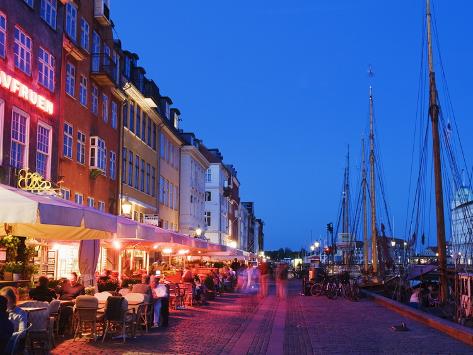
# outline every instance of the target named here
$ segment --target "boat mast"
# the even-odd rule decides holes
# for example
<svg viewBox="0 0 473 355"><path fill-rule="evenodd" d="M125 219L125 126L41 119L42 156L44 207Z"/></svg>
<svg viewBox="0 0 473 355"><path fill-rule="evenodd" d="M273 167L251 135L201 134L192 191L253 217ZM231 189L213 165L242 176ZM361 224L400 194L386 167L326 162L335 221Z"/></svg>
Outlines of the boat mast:
<svg viewBox="0 0 473 355"><path fill-rule="evenodd" d="M370 152L369 156L370 166L370 190L371 218L371 237L372 259L372 268L373 274L378 274L378 264L377 241L376 218L376 206L375 173L375 165L374 142L374 136L373 97L372 88L370 84L369 93L369 100L370 106L369 110L370 118ZM370 69L370 75L372 75L371 67Z"/></svg>
<svg viewBox="0 0 473 355"><path fill-rule="evenodd" d="M363 246L364 266L364 270L366 274L368 271L368 245L367 216L367 209L366 192L367 188L366 173L365 149L364 138L362 140L362 192L363 214Z"/></svg>
<svg viewBox="0 0 473 355"><path fill-rule="evenodd" d="M345 181L345 185L344 190L345 194L344 217L344 228L343 233L345 233L345 238L348 238L349 230L349 198L350 194L349 187L349 165L350 161L349 152L349 147L348 145L347 160L346 172Z"/></svg>
<svg viewBox="0 0 473 355"><path fill-rule="evenodd" d="M440 289L439 300L442 304L446 302L447 296L446 256L445 224L444 215L443 193L442 180L442 172L440 150L440 143L438 122L439 110L437 99L437 93L434 66L433 63L432 44L431 21L430 0L426 0L427 31L428 49L429 79L430 86L429 95L429 114L431 118L432 125L433 151L435 186L436 214L437 239L438 251L438 261L440 276Z"/></svg>

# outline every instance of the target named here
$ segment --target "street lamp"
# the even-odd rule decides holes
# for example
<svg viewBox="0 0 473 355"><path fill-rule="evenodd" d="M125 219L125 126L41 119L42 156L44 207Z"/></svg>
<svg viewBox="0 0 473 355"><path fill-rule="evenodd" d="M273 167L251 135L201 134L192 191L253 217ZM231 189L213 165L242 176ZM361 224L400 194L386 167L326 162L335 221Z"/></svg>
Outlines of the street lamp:
<svg viewBox="0 0 473 355"><path fill-rule="evenodd" d="M395 247L396 243L395 240L392 240L391 242L391 246L394 247Z"/></svg>
<svg viewBox="0 0 473 355"><path fill-rule="evenodd" d="M316 248L319 248L320 244L317 240L314 244L315 249Z"/></svg>
<svg viewBox="0 0 473 355"><path fill-rule="evenodd" d="M195 233L198 238L200 237L202 233L202 230L199 226L195 231Z"/></svg>
<svg viewBox="0 0 473 355"><path fill-rule="evenodd" d="M315 246L313 245L311 245L310 248L311 251L314 251L315 250Z"/></svg>
<svg viewBox="0 0 473 355"><path fill-rule="evenodd" d="M123 202L122 200L122 212L124 215L131 216L132 205L128 199L128 197L127 196Z"/></svg>

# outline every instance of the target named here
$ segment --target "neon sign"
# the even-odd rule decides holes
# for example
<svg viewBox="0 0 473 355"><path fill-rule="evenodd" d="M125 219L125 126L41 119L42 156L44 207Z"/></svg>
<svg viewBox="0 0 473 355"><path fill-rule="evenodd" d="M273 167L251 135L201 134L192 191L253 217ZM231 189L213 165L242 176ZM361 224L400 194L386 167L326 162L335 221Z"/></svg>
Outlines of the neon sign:
<svg viewBox="0 0 473 355"><path fill-rule="evenodd" d="M53 114L54 107L52 102L48 100L43 96L38 94L38 93L19 81L15 78L11 76L0 70L0 86L8 90L19 97L30 103L30 104L51 115Z"/></svg>

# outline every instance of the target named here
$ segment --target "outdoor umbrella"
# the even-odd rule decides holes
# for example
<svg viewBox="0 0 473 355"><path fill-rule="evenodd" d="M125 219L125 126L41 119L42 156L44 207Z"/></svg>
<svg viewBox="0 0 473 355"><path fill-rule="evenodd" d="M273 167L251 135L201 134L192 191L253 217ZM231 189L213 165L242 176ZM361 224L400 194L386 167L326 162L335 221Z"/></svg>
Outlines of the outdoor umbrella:
<svg viewBox="0 0 473 355"><path fill-rule="evenodd" d="M79 253L79 270L82 277L82 280L85 287L95 284L95 275L100 249L100 240L83 240L80 242Z"/></svg>
<svg viewBox="0 0 473 355"><path fill-rule="evenodd" d="M112 237L112 233L117 233L117 222L115 216L53 196L39 195L24 191L8 186L0 184L0 222L3 234L11 233L14 235L66 241L71 240L106 239Z"/></svg>

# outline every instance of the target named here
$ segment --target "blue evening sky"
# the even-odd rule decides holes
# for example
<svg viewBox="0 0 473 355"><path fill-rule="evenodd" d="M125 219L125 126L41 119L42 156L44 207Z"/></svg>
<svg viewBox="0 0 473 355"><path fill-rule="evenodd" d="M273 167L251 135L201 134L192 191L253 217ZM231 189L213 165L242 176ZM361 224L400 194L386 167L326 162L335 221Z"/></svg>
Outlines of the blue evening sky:
<svg viewBox="0 0 473 355"><path fill-rule="evenodd" d="M424 5L424 0L342 0L338 1L288 0L181 0L145 0L137 2L113 1L111 13L124 48L139 54L141 64L160 87L162 93L171 97L182 113L182 129L195 132L208 147L218 147L223 154L225 162L236 166L241 184L242 201L255 201L257 216L265 220L265 249L307 247L312 229L314 240L325 233L325 224L337 219L347 144L351 145L353 175L359 174L360 138L366 133L368 118L368 64L372 64L376 74L373 80L378 140L384 168L384 178L390 207L395 219L395 234L403 236L406 214L413 133L416 115ZM472 2L465 0L452 1L436 0L437 23L445 69L458 123L464 133L472 130L473 41ZM471 161L473 143L468 141L470 134L461 133L467 158ZM353 190L358 179L353 178Z"/></svg>

